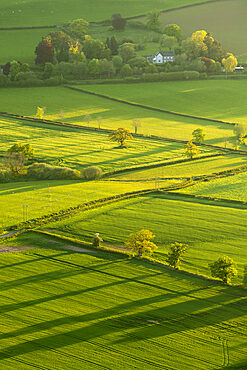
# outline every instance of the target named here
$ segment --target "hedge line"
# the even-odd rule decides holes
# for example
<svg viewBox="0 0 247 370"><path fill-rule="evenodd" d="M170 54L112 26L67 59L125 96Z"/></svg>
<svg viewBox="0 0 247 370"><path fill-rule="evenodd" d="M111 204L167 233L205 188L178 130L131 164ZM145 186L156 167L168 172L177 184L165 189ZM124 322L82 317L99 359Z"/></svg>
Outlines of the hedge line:
<svg viewBox="0 0 247 370"><path fill-rule="evenodd" d="M97 93L82 89L79 89L71 86L65 85L63 86L66 88L68 88L76 91L85 93L91 95L97 96L100 97L120 103L121 103L142 108L150 110L169 114L188 118L207 121L232 125L235 125L235 123L219 120L197 116L185 114L180 113L166 110L159 108L152 107L137 103L127 101L122 99L116 98L111 97L103 94Z"/></svg>

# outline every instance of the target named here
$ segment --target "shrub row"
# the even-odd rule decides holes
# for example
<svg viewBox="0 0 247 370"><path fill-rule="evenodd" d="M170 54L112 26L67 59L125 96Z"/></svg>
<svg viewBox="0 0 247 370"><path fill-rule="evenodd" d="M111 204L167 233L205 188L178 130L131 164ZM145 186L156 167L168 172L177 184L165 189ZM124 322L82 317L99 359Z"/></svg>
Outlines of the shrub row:
<svg viewBox="0 0 247 370"><path fill-rule="evenodd" d="M34 163L33 165L29 166L27 172L27 176L32 178L41 180L50 179L81 179L82 177L81 173L77 170L66 167L54 166L44 163Z"/></svg>
<svg viewBox="0 0 247 370"><path fill-rule="evenodd" d="M65 81L59 77L51 77L47 79L43 80L40 79L36 77L37 78L33 78L21 79L16 81L12 81L6 76L2 74L0 74L0 88L3 87L39 87L52 86L56 86L61 85Z"/></svg>

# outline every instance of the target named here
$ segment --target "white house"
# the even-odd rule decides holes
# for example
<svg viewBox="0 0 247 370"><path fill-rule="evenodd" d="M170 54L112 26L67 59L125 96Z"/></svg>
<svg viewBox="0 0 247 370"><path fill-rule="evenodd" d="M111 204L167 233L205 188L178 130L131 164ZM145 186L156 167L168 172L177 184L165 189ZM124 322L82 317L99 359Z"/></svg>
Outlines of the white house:
<svg viewBox="0 0 247 370"><path fill-rule="evenodd" d="M173 52L162 52L158 51L154 56L145 56L148 61L153 63L156 64L163 64L169 62L173 62L175 56Z"/></svg>

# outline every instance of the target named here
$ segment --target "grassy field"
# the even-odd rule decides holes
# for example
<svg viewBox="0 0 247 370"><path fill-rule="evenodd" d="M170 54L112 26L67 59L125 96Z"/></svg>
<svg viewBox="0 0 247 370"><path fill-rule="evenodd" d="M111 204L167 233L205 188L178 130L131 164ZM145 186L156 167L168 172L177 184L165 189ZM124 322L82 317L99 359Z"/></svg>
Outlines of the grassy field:
<svg viewBox="0 0 247 370"><path fill-rule="evenodd" d="M202 6L178 10L162 15L161 18L163 24L176 23L183 29L185 35L188 36L196 30L204 29L212 33L217 40L220 41L225 49L234 53L237 57L245 63L247 55L246 48L246 40L245 36L247 29L245 16L247 12L247 4L245 0L229 0L227 1L221 1L202 5ZM228 32L226 27L226 23L231 25Z"/></svg>
<svg viewBox="0 0 247 370"><path fill-rule="evenodd" d="M89 240L95 232L99 232L105 241L112 244L121 245L127 238L129 234L144 228L152 231L156 236L155 240L160 250L154 254L157 258L164 259L170 243L176 241L184 243L189 245L182 268L186 270L202 274L209 275L208 264L222 255L227 255L235 260L240 274L234 281L240 282L247 256L246 244L247 240L246 215L247 211L246 207L211 202L176 196L172 194L160 194L147 196L107 206L102 210L96 210L76 216L71 219L49 224L47 227L67 235Z"/></svg>
<svg viewBox="0 0 247 370"><path fill-rule="evenodd" d="M17 142L28 143L32 145L35 150L35 158L39 161L45 161L51 163L55 160L63 158L66 165L74 168L81 169L91 165L98 165L106 172L119 169L148 164L152 162L156 163L185 158L185 153L184 144L141 138L136 138L130 141L128 147L120 149L117 143L110 142L108 133L85 130L80 130L68 127L54 126L25 121L8 119L0 119L1 139L0 137L1 147L0 154L4 155L5 151ZM205 152L211 152L206 147Z"/></svg>
<svg viewBox="0 0 247 370"><path fill-rule="evenodd" d="M245 201L247 202L247 190L246 186L247 182L247 176L246 172L241 174L226 178L215 180L209 182L198 184L190 188L182 190L182 193L194 194L199 195L210 196L227 199L231 199Z"/></svg>
<svg viewBox="0 0 247 370"><path fill-rule="evenodd" d="M145 180L157 178L172 177L188 177L209 174L226 170L241 166L247 164L247 156L231 155L217 157L205 159L201 159L191 163L184 163L161 167L145 170L141 170L132 172L128 172L116 175L113 177L121 181L126 180Z"/></svg>
<svg viewBox="0 0 247 370"><path fill-rule="evenodd" d="M200 80L198 81L173 81L162 83L128 84L120 85L98 85L86 86L86 90L95 92L109 96L118 98L141 104L174 112L228 121L233 123L238 122L246 122L247 116L246 100L247 98L246 80Z"/></svg>
<svg viewBox="0 0 247 370"><path fill-rule="evenodd" d="M89 21L100 21L111 18L112 14L119 13L124 17L130 17L145 14L154 9L163 10L180 7L185 5L198 4L206 0L153 0L151 4L149 0L127 0L123 1L117 0L104 0L104 2L97 0L84 0L83 2L79 0L71 0L68 2L64 0L33 0L24 1L22 0L1 0L0 9L0 19L1 27L16 27L49 25L62 24L67 23L78 18L83 18Z"/></svg>
<svg viewBox="0 0 247 370"><path fill-rule="evenodd" d="M206 132L206 142L210 144L220 145L225 146L225 138L229 138L228 146L233 147L235 143L235 137L231 125L219 124L201 120L175 116L169 114L157 112L120 103L59 87L54 87L50 88L23 88L20 95L20 90L13 88L4 90L5 94L2 96L0 104L0 111L35 116L37 106L41 106L46 107L46 118L53 120L59 120L70 123L83 124L87 124L85 120L85 115L90 114L92 120L89 125L93 127L98 127L97 117L102 117L102 122L101 127L106 128L115 129L119 127L126 127L133 131L132 120L136 118L140 119L142 126L139 130L140 133L157 135L185 140L191 140L193 130L200 127ZM151 84L134 85L130 84L116 86L102 86L96 85L83 87L89 90L93 90L115 96L126 94L129 89L133 101L137 100L136 93L140 95L143 88L145 88L144 101L150 105L160 105L156 101L158 92L172 102L165 89L166 84ZM161 107L165 109L170 109L173 107L166 105ZM181 84L177 82L171 86L179 86ZM151 98L150 103L145 95ZM61 119L61 111L63 111L63 119ZM244 97L241 102L244 104Z"/></svg>
<svg viewBox="0 0 247 370"><path fill-rule="evenodd" d="M29 239L22 235L22 242L25 246L34 244L41 247L22 253L1 253L1 290L2 294L1 317L1 345L0 366L4 369L27 369L37 367L43 369L93 369L131 369L135 368L152 369L164 369L164 363L166 368L190 370L192 365L195 369L206 370L219 368L246 360L246 326L247 310L243 290L217 284L148 265L141 261L131 260L101 252L84 254L56 249L50 250L42 248L48 244L46 239L38 239L34 235Z"/></svg>
<svg viewBox="0 0 247 370"><path fill-rule="evenodd" d="M119 194L146 189L154 189L156 185L155 181L131 183L129 182L122 182L120 183L112 181L102 181L78 182L70 180L40 180L38 181L31 181L0 184L0 208L6 212L0 212L0 228L5 228L23 221L23 206L27 204L27 218L31 219L55 212L64 209L81 204L87 201L99 199ZM180 182L179 181L160 181L160 186L167 186Z"/></svg>

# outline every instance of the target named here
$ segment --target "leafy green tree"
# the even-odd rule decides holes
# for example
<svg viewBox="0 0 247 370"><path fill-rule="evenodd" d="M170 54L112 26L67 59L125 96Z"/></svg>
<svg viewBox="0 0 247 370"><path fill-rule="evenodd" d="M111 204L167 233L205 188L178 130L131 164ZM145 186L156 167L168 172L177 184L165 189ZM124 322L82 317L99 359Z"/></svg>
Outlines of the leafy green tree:
<svg viewBox="0 0 247 370"><path fill-rule="evenodd" d="M71 22L69 26L69 32L72 36L72 37L77 39L82 40L83 36L87 33L88 26L89 24L86 20L82 19L76 19Z"/></svg>
<svg viewBox="0 0 247 370"><path fill-rule="evenodd" d="M121 56L115 55L114 57L113 55L112 61L114 66L117 73L119 72L123 64L123 60Z"/></svg>
<svg viewBox="0 0 247 370"><path fill-rule="evenodd" d="M234 131L240 143L243 143L244 141L244 139L247 134L247 124L242 123L238 123L234 125Z"/></svg>
<svg viewBox="0 0 247 370"><path fill-rule="evenodd" d="M100 40L94 39L90 36L88 35L86 35L82 46L83 51L87 59L102 59L106 57L106 47L104 43Z"/></svg>
<svg viewBox="0 0 247 370"><path fill-rule="evenodd" d="M17 74L21 71L21 67L20 63L14 60L11 63L10 61L10 65L9 76L12 81L16 80L15 79Z"/></svg>
<svg viewBox="0 0 247 370"><path fill-rule="evenodd" d="M133 58L131 58L128 62L128 63L132 68L136 67L141 68L145 68L148 64L148 62L146 58L141 56L137 56Z"/></svg>
<svg viewBox="0 0 247 370"><path fill-rule="evenodd" d="M109 139L112 141L118 142L118 143L121 148L126 147L126 143L128 139L129 140L133 139L133 138L129 130L125 128L118 128L118 129L113 131L110 135Z"/></svg>
<svg viewBox="0 0 247 370"><path fill-rule="evenodd" d="M104 60L99 60L99 70L100 76L105 76L109 78L115 74L115 69L112 61L106 60L108 59L102 59Z"/></svg>
<svg viewBox="0 0 247 370"><path fill-rule="evenodd" d="M93 59L89 61L88 66L88 72L91 77L97 77L99 74L99 60L97 59Z"/></svg>
<svg viewBox="0 0 247 370"><path fill-rule="evenodd" d="M182 243L175 242L170 244L170 250L168 253L167 260L168 264L174 268L178 268L182 258L188 247L188 246Z"/></svg>
<svg viewBox="0 0 247 370"><path fill-rule="evenodd" d="M120 75L123 77L125 77L132 76L133 74L133 70L130 66L129 64L124 64L121 69L120 71Z"/></svg>
<svg viewBox="0 0 247 370"><path fill-rule="evenodd" d="M50 43L52 46L54 50L55 56L57 61L60 62L64 61L67 62L69 61L69 51L70 47L73 42L73 41L70 36L66 34L62 31L53 31L48 34L48 35L44 37L44 41Z"/></svg>
<svg viewBox="0 0 247 370"><path fill-rule="evenodd" d="M205 135L203 131L203 129L199 128L197 129L192 132L193 140L200 144L204 141Z"/></svg>
<svg viewBox="0 0 247 370"><path fill-rule="evenodd" d="M130 43L125 43L121 45L119 49L119 54L122 58L124 63L127 63L128 61L136 56L136 52L134 44Z"/></svg>
<svg viewBox="0 0 247 370"><path fill-rule="evenodd" d="M187 56L190 61L199 57L203 57L207 55L208 49L206 45L201 38L197 37L199 38L189 38L185 40L182 41L182 50Z"/></svg>
<svg viewBox="0 0 247 370"><path fill-rule="evenodd" d="M16 143L7 150L7 153L21 153L27 158L32 158L34 155L34 151L33 147L29 144L26 144Z"/></svg>
<svg viewBox="0 0 247 370"><path fill-rule="evenodd" d="M132 126L134 129L135 130L135 134L137 134L138 128L140 128L142 126L141 123L140 119L133 119L132 122Z"/></svg>
<svg viewBox="0 0 247 370"><path fill-rule="evenodd" d="M19 175L24 168L25 161L26 159L25 155L21 152L7 152L5 156L3 158L3 166L8 170L14 175Z"/></svg>
<svg viewBox="0 0 247 370"><path fill-rule="evenodd" d="M156 31L160 30L161 25L160 18L160 12L158 11L151 11L147 16L147 23L146 25L149 30Z"/></svg>
<svg viewBox="0 0 247 370"><path fill-rule="evenodd" d="M100 246L103 241L103 240L99 235L99 233L96 233L93 238L92 241L93 246L96 247L100 247Z"/></svg>
<svg viewBox="0 0 247 370"><path fill-rule="evenodd" d="M151 231L143 229L135 233L130 234L129 238L125 244L127 248L131 249L131 252L136 254L136 255L140 257L143 256L149 256L153 254L153 253L157 248L157 246L152 242L151 241L155 236Z"/></svg>
<svg viewBox="0 0 247 370"><path fill-rule="evenodd" d="M209 264L210 271L212 276L218 278L224 282L225 283L230 283L231 279L235 276L238 274L237 269L236 271L234 260L227 256L223 256L218 259L218 260L214 262Z"/></svg>
<svg viewBox="0 0 247 370"><path fill-rule="evenodd" d="M167 50L171 51L175 49L178 44L177 45L177 41L176 37L172 36L162 35L161 39L160 40L160 46L161 50Z"/></svg>
<svg viewBox="0 0 247 370"><path fill-rule="evenodd" d="M191 159L198 155L199 151L198 147L191 141L189 141L185 146L185 153L188 158Z"/></svg>
<svg viewBox="0 0 247 370"><path fill-rule="evenodd" d="M49 62L45 63L44 69L43 78L46 79L50 78L53 72L54 68L53 64Z"/></svg>
<svg viewBox="0 0 247 370"><path fill-rule="evenodd" d="M113 55L117 55L118 53L118 51L119 45L115 35L113 35L110 40L109 38L106 44L111 51L112 56Z"/></svg>
<svg viewBox="0 0 247 370"><path fill-rule="evenodd" d="M167 24L164 28L163 33L167 35L168 36L170 36L175 37L179 42L182 38L182 31L180 27L178 25L174 24Z"/></svg>
<svg viewBox="0 0 247 370"><path fill-rule="evenodd" d="M116 30L124 30L126 26L127 21L125 20L127 19L122 18L121 14L113 14L112 17L112 27Z"/></svg>

